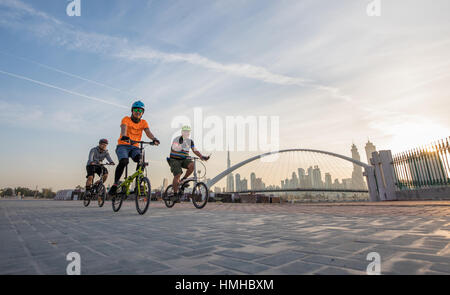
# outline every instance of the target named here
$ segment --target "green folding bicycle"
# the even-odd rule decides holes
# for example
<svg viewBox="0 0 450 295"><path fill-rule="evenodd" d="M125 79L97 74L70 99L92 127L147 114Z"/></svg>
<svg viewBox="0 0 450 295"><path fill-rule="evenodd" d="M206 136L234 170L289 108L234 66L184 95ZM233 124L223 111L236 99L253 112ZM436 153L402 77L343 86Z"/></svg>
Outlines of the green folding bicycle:
<svg viewBox="0 0 450 295"><path fill-rule="evenodd" d="M118 212L120 209L124 200L125 200L133 193L135 196L136 211L141 215L145 214L149 206L151 197L151 185L149 180L146 176L146 167L148 164L145 160L145 155L144 144L153 145L156 143L152 142L136 141L130 140L131 144L139 143L142 156L140 162L139 162L137 171L131 175L132 176L127 177L127 167L126 169L125 180L119 184L116 194L112 196L112 207L114 212ZM131 191L130 188L133 183L135 183L134 191Z"/></svg>

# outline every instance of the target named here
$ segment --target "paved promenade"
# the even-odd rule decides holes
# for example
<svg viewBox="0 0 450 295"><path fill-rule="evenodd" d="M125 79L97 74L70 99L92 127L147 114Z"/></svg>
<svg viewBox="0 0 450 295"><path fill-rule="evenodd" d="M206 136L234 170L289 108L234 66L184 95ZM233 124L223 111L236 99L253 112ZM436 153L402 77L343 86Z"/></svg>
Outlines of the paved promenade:
<svg viewBox="0 0 450 295"><path fill-rule="evenodd" d="M450 201L426 202L285 204L219 204L211 203L201 210L185 204L169 209L159 202L152 202L145 216L138 215L132 202L126 203L119 213L112 212L111 203L107 202L103 208L98 208L95 202L86 208L78 201L0 200L0 274L65 274L68 263L65 256L70 252L78 252L81 256L81 274L317 274L365 274L369 263L366 259L367 253L376 252L381 255L381 274L450 274Z"/></svg>

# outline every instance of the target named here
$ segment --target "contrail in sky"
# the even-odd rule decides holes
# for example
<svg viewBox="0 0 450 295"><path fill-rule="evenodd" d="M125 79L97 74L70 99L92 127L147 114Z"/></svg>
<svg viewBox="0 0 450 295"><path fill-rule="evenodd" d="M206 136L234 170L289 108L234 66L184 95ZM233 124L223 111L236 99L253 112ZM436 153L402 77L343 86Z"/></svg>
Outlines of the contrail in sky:
<svg viewBox="0 0 450 295"><path fill-rule="evenodd" d="M115 103L96 97L83 94L66 89L53 85L43 82L26 77L12 73L0 70L0 73L3 74L19 79L27 81L43 86L55 89L74 95L86 98L95 101L100 102L118 107L128 109L128 107L126 106Z"/></svg>
<svg viewBox="0 0 450 295"><path fill-rule="evenodd" d="M6 52L0 51L2 54L10 56L23 61L35 64L39 66L59 73L87 82L113 90L117 92L125 93L129 95L136 96L138 95L116 88L110 86L97 81L82 77L62 70L43 64L29 59L11 54Z"/></svg>

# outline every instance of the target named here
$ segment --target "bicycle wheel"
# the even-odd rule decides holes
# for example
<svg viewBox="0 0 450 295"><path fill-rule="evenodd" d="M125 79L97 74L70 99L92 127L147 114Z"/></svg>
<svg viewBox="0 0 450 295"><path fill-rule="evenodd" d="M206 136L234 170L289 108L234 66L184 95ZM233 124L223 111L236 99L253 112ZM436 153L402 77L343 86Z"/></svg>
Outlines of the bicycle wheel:
<svg viewBox="0 0 450 295"><path fill-rule="evenodd" d="M141 215L145 214L149 206L150 201L151 197L151 187L149 179L146 177L139 177L136 181L137 184L135 190L135 195L136 209L140 215Z"/></svg>
<svg viewBox="0 0 450 295"><path fill-rule="evenodd" d="M97 188L97 194L98 206L101 207L103 206L106 198L106 191L105 186L101 183L100 183Z"/></svg>
<svg viewBox="0 0 450 295"><path fill-rule="evenodd" d="M126 189L122 187L119 187L120 192L117 192L112 198L112 207L114 212L118 212L120 209L122 205L124 197L126 196Z"/></svg>
<svg viewBox="0 0 450 295"><path fill-rule="evenodd" d="M180 201L182 203L188 203L192 202L192 195L194 191L195 183L193 180L189 180L182 183L180 190L181 190Z"/></svg>
<svg viewBox="0 0 450 295"><path fill-rule="evenodd" d="M206 205L208 201L209 195L208 189L205 183L201 182L200 182L195 185L191 197L193 203L196 208L201 209Z"/></svg>
<svg viewBox="0 0 450 295"><path fill-rule="evenodd" d="M166 207L171 208L175 205L175 202L170 198L173 198L174 194L173 189L173 185L169 185L166 189L163 196L163 199L165 203Z"/></svg>
<svg viewBox="0 0 450 295"><path fill-rule="evenodd" d="M91 198L90 192L86 192L83 199L83 203L85 207L89 206Z"/></svg>

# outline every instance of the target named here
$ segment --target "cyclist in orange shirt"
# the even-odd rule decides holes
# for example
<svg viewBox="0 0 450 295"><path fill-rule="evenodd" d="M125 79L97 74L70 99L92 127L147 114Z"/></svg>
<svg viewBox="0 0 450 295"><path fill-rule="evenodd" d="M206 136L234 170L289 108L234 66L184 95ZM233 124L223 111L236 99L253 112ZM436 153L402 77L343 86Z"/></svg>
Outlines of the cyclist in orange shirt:
<svg viewBox="0 0 450 295"><path fill-rule="evenodd" d="M139 163L141 157L141 153L138 144L131 145L129 142L130 139L134 141L141 141L142 133L144 131L148 137L154 141L156 145L160 144L159 140L151 133L149 126L146 120L142 119L145 108L145 104L140 101L136 101L131 107L132 115L123 118L120 126L121 128L121 132L116 151L119 161L117 168L116 166L114 183L109 192L111 195L116 193L119 182L125 168L128 165L130 156L134 162Z"/></svg>

